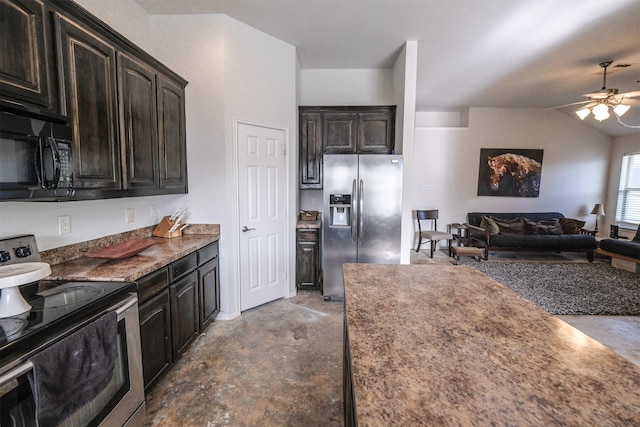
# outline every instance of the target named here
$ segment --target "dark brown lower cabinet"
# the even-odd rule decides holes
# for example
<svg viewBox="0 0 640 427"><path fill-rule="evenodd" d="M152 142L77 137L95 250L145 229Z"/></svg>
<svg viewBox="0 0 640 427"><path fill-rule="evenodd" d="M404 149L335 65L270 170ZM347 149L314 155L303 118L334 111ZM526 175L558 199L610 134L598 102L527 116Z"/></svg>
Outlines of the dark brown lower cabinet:
<svg viewBox="0 0 640 427"><path fill-rule="evenodd" d="M319 253L320 249L319 238L319 229L297 229L296 256L296 285L297 289L320 289L319 278Z"/></svg>
<svg viewBox="0 0 640 427"><path fill-rule="evenodd" d="M141 345L143 360L143 374L145 390L149 388L171 367L172 361L171 338L171 322L169 292L167 288L165 290L145 303L140 305L139 310Z"/></svg>
<svg viewBox="0 0 640 427"><path fill-rule="evenodd" d="M201 332L212 322L219 311L220 307L219 278L219 261L217 256L198 268L200 291L200 330Z"/></svg>
<svg viewBox="0 0 640 427"><path fill-rule="evenodd" d="M194 271L170 286L169 289L171 304L172 327L172 352L175 360L177 360L199 333L198 304L197 290L198 288L197 277L197 272Z"/></svg>
<svg viewBox="0 0 640 427"><path fill-rule="evenodd" d="M212 322L220 309L220 293L218 243L214 242L138 280L139 311L143 375L146 393L163 376L188 348L202 330Z"/></svg>

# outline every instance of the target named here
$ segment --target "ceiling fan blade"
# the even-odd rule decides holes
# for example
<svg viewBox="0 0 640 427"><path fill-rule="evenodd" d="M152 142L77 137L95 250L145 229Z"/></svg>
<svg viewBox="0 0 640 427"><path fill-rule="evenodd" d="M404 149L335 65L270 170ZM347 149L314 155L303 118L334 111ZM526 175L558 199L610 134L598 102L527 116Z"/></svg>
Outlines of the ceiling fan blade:
<svg viewBox="0 0 640 427"><path fill-rule="evenodd" d="M631 91L633 92L629 92L618 94L618 96L621 96L625 98L639 97L640 95L640 91Z"/></svg>
<svg viewBox="0 0 640 427"><path fill-rule="evenodd" d="M572 103L561 105L547 108L544 110L549 110L558 109L571 106L585 104L593 102L590 100L586 100L584 101L580 101Z"/></svg>
<svg viewBox="0 0 640 427"><path fill-rule="evenodd" d="M612 94L606 91L597 91L599 92L595 92L582 95L583 97L587 97L591 99L605 99L610 96L612 95Z"/></svg>

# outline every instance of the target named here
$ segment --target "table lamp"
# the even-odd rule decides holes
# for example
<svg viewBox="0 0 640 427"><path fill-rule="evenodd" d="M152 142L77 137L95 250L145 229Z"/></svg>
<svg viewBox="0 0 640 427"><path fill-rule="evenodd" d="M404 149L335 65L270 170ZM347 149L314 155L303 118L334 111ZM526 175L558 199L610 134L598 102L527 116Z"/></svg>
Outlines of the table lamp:
<svg viewBox="0 0 640 427"><path fill-rule="evenodd" d="M598 216L605 216L605 213L602 204L598 203L596 204L595 204L591 212L591 214L597 215L596 216L595 225L595 229L594 229L597 234L598 230Z"/></svg>

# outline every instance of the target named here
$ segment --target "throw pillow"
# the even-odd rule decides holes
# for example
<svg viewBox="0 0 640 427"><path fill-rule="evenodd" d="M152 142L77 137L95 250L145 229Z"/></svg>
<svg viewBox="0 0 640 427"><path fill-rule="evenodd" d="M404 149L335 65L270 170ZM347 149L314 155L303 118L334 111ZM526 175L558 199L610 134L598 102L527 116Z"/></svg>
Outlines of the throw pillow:
<svg viewBox="0 0 640 427"><path fill-rule="evenodd" d="M494 217L490 218L496 223L499 228L499 232L505 234L515 234L524 235L524 223L523 219L519 217L511 219L502 219Z"/></svg>
<svg viewBox="0 0 640 427"><path fill-rule="evenodd" d="M524 219L525 225L525 234L538 235L558 235L563 234L563 230L558 219L537 221L539 222Z"/></svg>
<svg viewBox="0 0 640 427"><path fill-rule="evenodd" d="M498 234L500 230L499 229L498 225L489 217L483 216L480 225L480 227L490 232L490 234Z"/></svg>
<svg viewBox="0 0 640 427"><path fill-rule="evenodd" d="M586 224L585 221L569 218L560 218L560 224L562 228L563 234L579 234L582 227Z"/></svg>
<svg viewBox="0 0 640 427"><path fill-rule="evenodd" d="M639 226L636 233L635 238L634 236L633 241L640 242L640 226Z"/></svg>

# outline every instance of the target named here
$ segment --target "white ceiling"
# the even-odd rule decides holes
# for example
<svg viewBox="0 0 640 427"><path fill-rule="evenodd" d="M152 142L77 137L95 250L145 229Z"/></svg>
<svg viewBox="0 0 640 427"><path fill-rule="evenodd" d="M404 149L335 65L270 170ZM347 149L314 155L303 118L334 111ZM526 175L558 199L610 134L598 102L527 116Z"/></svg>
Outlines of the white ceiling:
<svg viewBox="0 0 640 427"><path fill-rule="evenodd" d="M149 14L185 14L222 13L297 47L300 65L304 69L390 68L406 40L418 40L417 111L448 111L470 107L552 107L583 100L582 95L602 89L602 70L598 64L605 60L614 60L607 77L607 88L617 88L621 92L640 91L640 0L311 0L136 0ZM585 121L608 135L617 136L640 134L640 129L630 129L618 124L613 116L599 124L591 115ZM622 119L629 124L640 126L640 97L627 100L634 106ZM574 117L576 106L559 110ZM616 64L631 64L626 68L616 68Z"/></svg>

